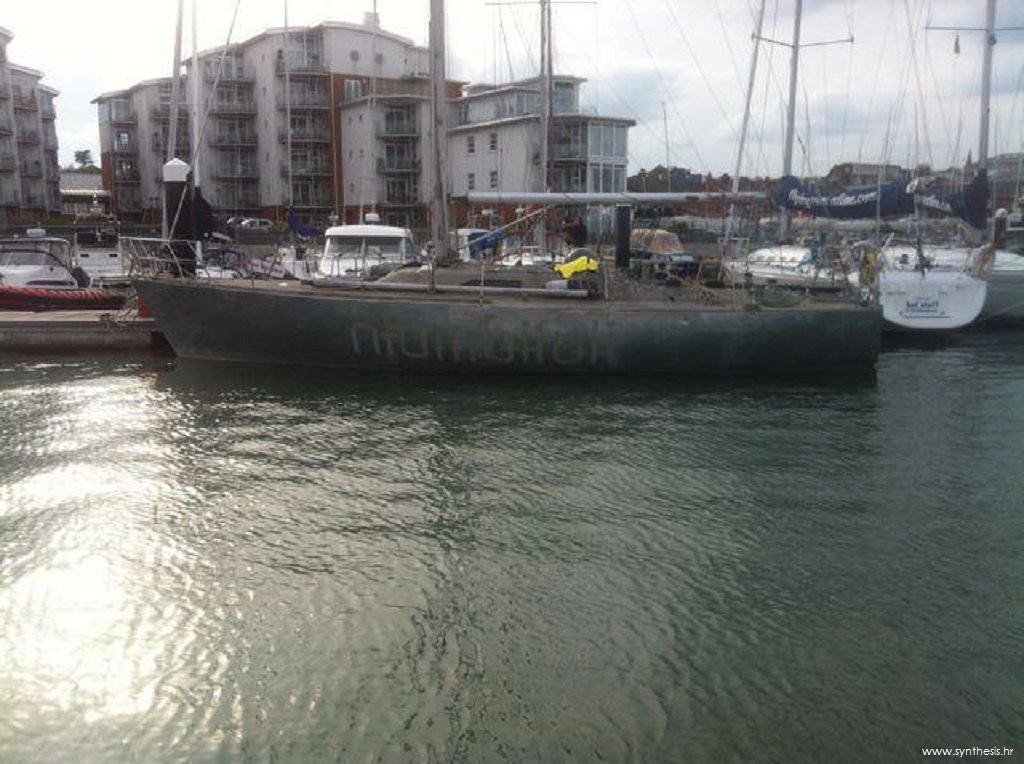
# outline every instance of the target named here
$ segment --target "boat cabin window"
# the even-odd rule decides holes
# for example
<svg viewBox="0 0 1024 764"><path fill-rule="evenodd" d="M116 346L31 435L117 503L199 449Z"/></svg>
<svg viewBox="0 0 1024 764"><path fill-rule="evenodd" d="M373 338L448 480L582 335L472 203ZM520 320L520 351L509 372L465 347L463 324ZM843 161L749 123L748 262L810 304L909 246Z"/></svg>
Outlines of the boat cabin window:
<svg viewBox="0 0 1024 764"><path fill-rule="evenodd" d="M68 260L67 253L67 247L62 247L59 242L22 240L17 242L6 242L0 243L0 267L7 266L45 266L62 265Z"/></svg>
<svg viewBox="0 0 1024 764"><path fill-rule="evenodd" d="M327 236L325 255L329 258L335 258L354 257L362 255L364 243L366 247L366 253L370 255L397 258L404 258L407 252L406 238L402 237L390 237L376 236L372 237L352 236Z"/></svg>

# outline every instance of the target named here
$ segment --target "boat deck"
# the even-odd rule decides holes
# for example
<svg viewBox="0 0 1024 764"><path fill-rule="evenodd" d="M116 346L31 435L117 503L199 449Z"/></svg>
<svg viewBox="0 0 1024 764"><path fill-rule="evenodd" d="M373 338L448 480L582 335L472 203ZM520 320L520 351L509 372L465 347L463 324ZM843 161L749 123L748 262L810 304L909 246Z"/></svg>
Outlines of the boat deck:
<svg viewBox="0 0 1024 764"><path fill-rule="evenodd" d="M784 290L755 293L741 289L680 286L645 286L628 279L611 285L609 298L569 294L566 290L510 289L479 288L470 286L439 286L438 291L429 292L425 284L389 284L377 282L341 281L329 282L271 281L238 279L186 282L193 288L205 288L243 293L252 291L290 296L314 297L325 300L362 300L398 303L413 301L417 303L477 304L483 307L515 306L521 309L549 309L556 305L563 309L587 311L603 311L612 306L618 311L645 310L663 310L667 312L705 312L767 311L776 312L862 311L866 308L851 299L835 295L797 294Z"/></svg>

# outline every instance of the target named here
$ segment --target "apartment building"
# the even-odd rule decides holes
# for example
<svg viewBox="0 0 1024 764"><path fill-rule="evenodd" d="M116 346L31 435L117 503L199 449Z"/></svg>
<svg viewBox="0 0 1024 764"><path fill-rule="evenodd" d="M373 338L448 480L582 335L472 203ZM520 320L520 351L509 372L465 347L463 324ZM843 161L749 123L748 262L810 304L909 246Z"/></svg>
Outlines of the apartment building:
<svg viewBox="0 0 1024 764"><path fill-rule="evenodd" d="M414 227L425 226L434 165L429 160L429 52L406 38L381 30L377 16L368 13L362 24L327 22L311 27L268 30L244 42L200 53L198 78L200 113L207 112L197 155L205 198L222 216L255 215L281 220L290 207L305 219L325 222L331 214L352 223L367 211L377 212L385 223ZM542 188L539 154L539 82L535 79L498 87L449 82L451 187L456 195L471 189L521 190ZM165 160L170 79L151 81L98 97L104 179L117 215L160 219L160 167ZM587 114L580 106L581 78L559 76L554 81L550 186L559 190L625 190L629 120ZM193 64L188 61L181 89L181 118L189 112ZM187 160L188 127L183 123L178 136L185 142L178 156ZM152 121L157 108L164 122Z"/></svg>
<svg viewBox="0 0 1024 764"><path fill-rule="evenodd" d="M43 72L9 62L6 48L14 36L7 30L0 27L0 213L9 220L34 219L60 212L58 145L55 123L56 118L54 99L59 95L57 91L41 83Z"/></svg>
<svg viewBox="0 0 1024 764"><path fill-rule="evenodd" d="M346 180L339 162L346 123L339 121L338 106L369 93L369 83L425 77L428 53L409 39L381 30L376 16L368 14L363 24L327 22L311 27L273 28L241 43L204 52L199 55L199 103L207 115L201 129L198 163L204 196L223 215L258 215L280 220L289 206L306 219L324 221L330 214L343 214ZM166 157L166 115L170 100L170 79L161 79L97 97L105 187L112 192L113 210L122 217L159 219L161 190L158 171ZM192 64L188 61L181 88L181 118L190 112ZM184 143L177 155L187 160L188 127L178 130ZM165 119L158 124L149 116L157 106Z"/></svg>
<svg viewBox="0 0 1024 764"><path fill-rule="evenodd" d="M555 76L552 86L552 119L549 143L550 175L545 184L540 161L540 85L536 78L501 86L477 85L466 88L463 96L454 102L449 151L452 176L452 193L458 196L470 191L539 190L546 185L553 191L582 192L625 192L628 155L628 131L635 121L591 113L580 105L581 87L585 80L577 77Z"/></svg>

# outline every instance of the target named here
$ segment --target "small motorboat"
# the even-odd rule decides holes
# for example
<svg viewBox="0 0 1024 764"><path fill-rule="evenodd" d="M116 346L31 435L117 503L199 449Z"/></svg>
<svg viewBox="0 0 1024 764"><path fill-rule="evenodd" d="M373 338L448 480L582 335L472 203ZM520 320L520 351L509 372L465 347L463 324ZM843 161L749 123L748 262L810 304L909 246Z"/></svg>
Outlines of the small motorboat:
<svg viewBox="0 0 1024 764"><path fill-rule="evenodd" d="M70 243L65 239L47 236L41 229L30 229L26 236L0 239L0 310L32 311L116 309L124 305L126 296L101 289L88 288L89 276L75 262Z"/></svg>

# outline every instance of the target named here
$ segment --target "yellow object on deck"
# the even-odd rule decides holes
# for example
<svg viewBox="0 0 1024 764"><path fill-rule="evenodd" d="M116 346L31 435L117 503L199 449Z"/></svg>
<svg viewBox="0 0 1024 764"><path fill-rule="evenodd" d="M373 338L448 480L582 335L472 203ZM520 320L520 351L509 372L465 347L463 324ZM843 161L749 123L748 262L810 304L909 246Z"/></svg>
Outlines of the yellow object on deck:
<svg viewBox="0 0 1024 764"><path fill-rule="evenodd" d="M578 273L590 271L593 272L599 270L600 263L596 260L587 256L581 256L574 260L566 263L554 266L554 270L560 274L563 278L567 279Z"/></svg>

